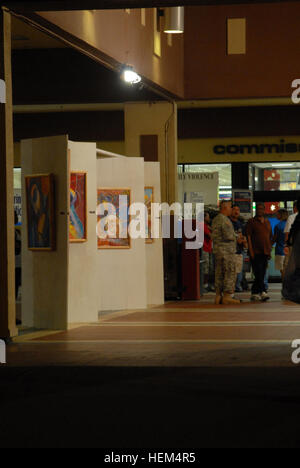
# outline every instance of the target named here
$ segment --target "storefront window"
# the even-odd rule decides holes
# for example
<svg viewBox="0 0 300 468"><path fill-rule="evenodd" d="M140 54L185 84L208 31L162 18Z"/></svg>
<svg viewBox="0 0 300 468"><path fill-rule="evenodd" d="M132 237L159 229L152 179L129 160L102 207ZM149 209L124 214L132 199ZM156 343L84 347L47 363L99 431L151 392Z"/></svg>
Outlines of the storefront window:
<svg viewBox="0 0 300 468"><path fill-rule="evenodd" d="M292 190L300 190L300 162L287 162L285 163L257 163L251 164L251 175L250 179L256 191L264 191L281 190L285 191Z"/></svg>
<svg viewBox="0 0 300 468"><path fill-rule="evenodd" d="M250 175L250 181L251 181L255 191L289 191L300 190L300 162L273 162L275 163L266 162L264 163L254 163L250 165L251 172ZM278 209L283 208L287 209L291 214L293 211L293 201L283 201L279 202L266 202L266 213L275 213Z"/></svg>

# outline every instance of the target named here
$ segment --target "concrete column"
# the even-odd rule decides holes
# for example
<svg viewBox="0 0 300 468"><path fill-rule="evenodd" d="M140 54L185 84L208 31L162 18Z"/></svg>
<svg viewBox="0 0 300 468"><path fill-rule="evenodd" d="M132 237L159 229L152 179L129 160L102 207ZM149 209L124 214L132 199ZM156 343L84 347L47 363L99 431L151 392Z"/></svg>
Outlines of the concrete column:
<svg viewBox="0 0 300 468"><path fill-rule="evenodd" d="M249 163L245 162L233 162L232 165L232 189L244 189L248 190L249 188Z"/></svg>
<svg viewBox="0 0 300 468"><path fill-rule="evenodd" d="M9 13L0 9L0 79L6 83L6 103L0 103L0 224L1 222L0 231L0 337L7 338L17 335L17 331L15 323L15 257L14 234L13 190L13 171L14 163L13 144L12 101L11 60L11 18Z"/></svg>
<svg viewBox="0 0 300 468"><path fill-rule="evenodd" d="M171 204L177 201L177 139L177 108L176 103L166 102L155 102L151 103L127 103L125 106L125 154L128 156L141 157L140 138L141 135L158 135L157 155L151 160L160 162L161 172L161 188L162 202L167 202Z"/></svg>

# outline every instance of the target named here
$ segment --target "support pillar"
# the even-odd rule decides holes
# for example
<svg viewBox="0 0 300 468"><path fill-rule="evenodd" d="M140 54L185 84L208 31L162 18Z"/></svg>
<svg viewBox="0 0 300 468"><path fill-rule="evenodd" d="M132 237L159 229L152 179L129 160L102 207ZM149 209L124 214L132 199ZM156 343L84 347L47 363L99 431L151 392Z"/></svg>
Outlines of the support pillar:
<svg viewBox="0 0 300 468"><path fill-rule="evenodd" d="M15 307L15 262L14 229L13 192L13 169L14 165L13 140L12 88L11 71L11 16L7 11L0 9L0 80L4 81L6 85L6 103L0 103L0 224L0 330L0 338L8 338L17 335L17 331L15 321L16 314Z"/></svg>
<svg viewBox="0 0 300 468"><path fill-rule="evenodd" d="M144 157L146 161L156 161L160 162L161 174L161 188L162 202L167 202L171 204L177 201L178 198L177 191L177 108L176 103L166 102L156 102L152 103L129 103L125 105L125 152L127 156Z"/></svg>
<svg viewBox="0 0 300 468"><path fill-rule="evenodd" d="M236 162L232 163L232 189L244 189L248 190L249 188L249 163L245 162Z"/></svg>

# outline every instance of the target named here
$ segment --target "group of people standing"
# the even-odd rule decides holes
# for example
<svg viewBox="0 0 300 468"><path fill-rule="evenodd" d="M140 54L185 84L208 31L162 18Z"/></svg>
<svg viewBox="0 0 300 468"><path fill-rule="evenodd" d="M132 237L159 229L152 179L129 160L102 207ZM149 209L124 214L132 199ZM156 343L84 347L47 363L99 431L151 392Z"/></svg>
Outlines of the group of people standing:
<svg viewBox="0 0 300 468"><path fill-rule="evenodd" d="M299 243L299 257L300 255L300 216L296 216L300 210L300 199L294 205L294 214L289 217L287 210L279 209L276 215L279 222L273 231L270 222L265 215L265 207L263 203L258 203L256 209L256 215L245 224L240 221L240 210L237 205L233 206L230 201L221 201L220 206L220 212L213 220L211 228L209 221L209 214L205 212L205 222L203 254L204 260L210 262L214 259L215 280L214 287L216 295L215 304L239 304L241 300L234 298L234 292L242 291L241 283L243 276L243 269L244 257L249 253L254 279L251 294L251 301L269 301L267 275L268 263L271 258L272 247L276 242L275 257L275 268L281 272L283 283L283 298L294 300L289 295L290 283L300 282L300 261L295 252L295 245ZM209 281L209 273L212 269L206 268L207 277L205 280ZM298 294L300 300L300 290Z"/></svg>

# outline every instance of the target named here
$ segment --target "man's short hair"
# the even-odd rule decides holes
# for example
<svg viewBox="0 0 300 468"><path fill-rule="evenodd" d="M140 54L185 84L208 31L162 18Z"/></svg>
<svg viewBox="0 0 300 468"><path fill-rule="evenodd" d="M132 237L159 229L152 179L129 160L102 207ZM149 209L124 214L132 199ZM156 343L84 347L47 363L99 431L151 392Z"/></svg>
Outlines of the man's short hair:
<svg viewBox="0 0 300 468"><path fill-rule="evenodd" d="M235 204L231 207L234 208L239 208L240 210L240 206L237 204Z"/></svg>
<svg viewBox="0 0 300 468"><path fill-rule="evenodd" d="M296 206L298 210L299 213L300 211L300 198L297 198L299 199L295 202L296 204Z"/></svg>
<svg viewBox="0 0 300 468"><path fill-rule="evenodd" d="M225 204L230 203L231 203L231 200L221 200L220 203L220 211L222 209Z"/></svg>
<svg viewBox="0 0 300 468"><path fill-rule="evenodd" d="M265 208L265 204L262 202L258 202L256 205L256 209L261 206L264 208Z"/></svg>

